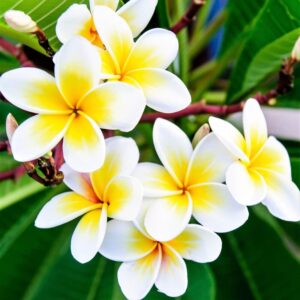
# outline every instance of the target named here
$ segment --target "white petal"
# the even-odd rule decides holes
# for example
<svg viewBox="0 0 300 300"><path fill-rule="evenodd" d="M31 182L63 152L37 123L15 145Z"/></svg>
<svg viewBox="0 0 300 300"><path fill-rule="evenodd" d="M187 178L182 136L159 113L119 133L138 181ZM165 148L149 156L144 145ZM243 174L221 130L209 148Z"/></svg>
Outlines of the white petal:
<svg viewBox="0 0 300 300"><path fill-rule="evenodd" d="M256 99L249 99L246 103L243 110L243 119L244 133L247 146L247 151L250 158L254 157L259 151L263 146L267 140L268 135L266 121L262 111Z"/></svg>
<svg viewBox="0 0 300 300"><path fill-rule="evenodd" d="M201 140L197 145L193 153L189 164L188 171L186 179L186 186L202 183L211 182L225 182L225 175L226 171L230 164L234 161L234 157L232 155L222 144L213 133L210 133Z"/></svg>
<svg viewBox="0 0 300 300"><path fill-rule="evenodd" d="M105 160L101 168L92 173L90 176L94 189L99 198L102 199L104 195L105 190L110 181L114 178L118 176L125 175L130 175L133 171L138 163L139 157L139 151L137 146L135 142L132 138L128 138L117 136L105 140L106 144L106 151Z"/></svg>
<svg viewBox="0 0 300 300"><path fill-rule="evenodd" d="M126 20L132 31L134 37L138 36L144 29L148 24L154 13L158 0L130 0L117 11L120 16Z"/></svg>
<svg viewBox="0 0 300 300"><path fill-rule="evenodd" d="M140 180L143 185L144 195L146 197L163 197L179 194L182 192L178 188L175 182L168 172L163 166L153 163L139 163L133 173L133 176Z"/></svg>
<svg viewBox="0 0 300 300"><path fill-rule="evenodd" d="M159 241L168 241L172 239L182 232L188 223L191 217L192 211L192 202L188 195L179 195L177 196L172 196L160 199L153 201L153 204L149 208L145 216L145 226L149 234L155 239Z"/></svg>
<svg viewBox="0 0 300 300"><path fill-rule="evenodd" d="M96 5L100 5L107 6L113 10L116 10L118 6L119 0L89 0L89 2L91 10L93 10Z"/></svg>
<svg viewBox="0 0 300 300"><path fill-rule="evenodd" d="M111 218L115 218L120 220L129 221L134 220L137 216L141 207L143 196L143 191L141 183L137 179L133 177L127 176L119 176L112 179L105 191L103 200L107 203L109 203L108 210L108 216Z"/></svg>
<svg viewBox="0 0 300 300"><path fill-rule="evenodd" d="M265 180L267 185L267 197L263 200L263 204L267 206L268 210L276 217L288 221L300 221L300 193L297 187L292 181L287 179L283 176L274 172L267 170L261 170L260 174L261 173Z"/></svg>
<svg viewBox="0 0 300 300"><path fill-rule="evenodd" d="M79 222L72 236L71 243L71 252L74 258L81 263L85 263L89 261L94 258L100 248L105 235L107 222L107 214L106 205L103 205L102 209L94 210L84 215Z"/></svg>
<svg viewBox="0 0 300 300"><path fill-rule="evenodd" d="M42 156L54 148L64 136L73 118L66 115L37 115L28 119L19 126L14 133L11 144L12 150L13 155L15 160L20 161L30 161L38 158Z"/></svg>
<svg viewBox="0 0 300 300"><path fill-rule="evenodd" d="M267 169L281 174L287 178L291 180L291 168L289 156L287 151L283 145L274 137L269 137L267 141L261 150L257 155L251 162L251 166L257 170L262 169Z"/></svg>
<svg viewBox="0 0 300 300"><path fill-rule="evenodd" d="M103 6L96 6L93 11L94 21L97 31L100 35L101 39L112 58L115 64L117 71L120 72L126 61L130 52L131 52L133 45L133 38L132 33L128 25L124 19L116 14L114 11L107 7Z"/></svg>
<svg viewBox="0 0 300 300"><path fill-rule="evenodd" d="M118 281L122 291L126 298L131 299L143 299L148 293L155 282L157 278L161 263L161 249L159 245L154 251L145 257L139 260L131 262L126 262L121 265L118 271Z"/></svg>
<svg viewBox="0 0 300 300"><path fill-rule="evenodd" d="M187 107L191 102L191 97L190 93L184 83L176 76L170 72L162 69L154 68L148 68L144 69L141 69L129 72L126 76L132 79L137 82L142 89L145 95L148 106L155 110L166 113L171 113L179 111Z"/></svg>
<svg viewBox="0 0 300 300"><path fill-rule="evenodd" d="M258 172L253 169L248 168L243 164L239 162L234 162L228 169L226 175L226 183L229 190L237 202L243 205L254 205L260 203L265 197L267 192L267 188L264 180L262 176Z"/></svg>
<svg viewBox="0 0 300 300"><path fill-rule="evenodd" d="M174 249L185 259L191 260L200 263L204 263L211 262L217 259L220 254L222 246L222 242L220 237L216 234L208 229L200 225L190 224L186 228L180 235L171 241L166 243Z"/></svg>
<svg viewBox="0 0 300 300"><path fill-rule="evenodd" d="M144 220L147 212L149 208L153 203L154 199L148 198L144 198L142 202L142 203L141 207L137 216L133 222L136 228L146 237L151 240L153 239L149 234L146 229Z"/></svg>
<svg viewBox="0 0 300 300"><path fill-rule="evenodd" d="M171 297L178 297L184 294L187 288L188 281L187 278L187 269L185 263L179 254L170 247L164 244L163 248L163 252L161 265L158 277L155 284L159 291Z"/></svg>
<svg viewBox="0 0 300 300"><path fill-rule="evenodd" d="M178 127L174 124L169 121L162 119L156 119L153 129L153 140L156 151L161 161L166 168L177 183L180 187L184 183L189 161L193 151L192 145L185 133Z"/></svg>
<svg viewBox="0 0 300 300"><path fill-rule="evenodd" d="M67 164L75 170L79 172L91 172L101 167L104 161L105 155L105 143L103 135L100 129L98 128L96 123L87 116L80 115L73 120L66 133L63 144L63 151L65 160Z"/></svg>
<svg viewBox="0 0 300 300"><path fill-rule="evenodd" d="M208 228L216 232L226 232L234 230L244 224L248 218L249 213L246 206L241 205L236 202L225 185L218 183L209 183L205 184L201 184L189 189L189 192L193 200L193 215L197 221L207 228Z"/></svg>
<svg viewBox="0 0 300 300"><path fill-rule="evenodd" d="M243 205L253 205L261 202L265 198L267 193L267 189L266 184L262 176L256 171L252 169L248 168L243 164L239 162L234 162L228 169L226 173L226 183L230 192L235 200L239 203Z"/></svg>
<svg viewBox="0 0 300 300"><path fill-rule="evenodd" d="M72 39L62 46L56 59L55 68L55 77L59 88L66 101L74 108L78 108L76 106L79 101L85 94L98 85L101 71L101 61L97 49L89 42L85 38L77 36Z"/></svg>
<svg viewBox="0 0 300 300"><path fill-rule="evenodd" d="M89 29L92 22L92 18L91 14L89 10L85 4L73 4L62 14L61 14L57 21L56 28L56 34L58 39L63 43L65 43L75 36L79 35L83 35L84 31Z"/></svg>
<svg viewBox="0 0 300 300"><path fill-rule="evenodd" d="M88 174L84 173L80 173L76 171L71 168L66 164L63 164L61 168L60 167L60 171L62 171L64 175L64 181L65 185L75 192L93 202L97 202L98 200L97 196L94 191Z"/></svg>
<svg viewBox="0 0 300 300"><path fill-rule="evenodd" d="M168 30L162 29L151 29L153 30L146 31L137 41L126 63L126 70L128 71L137 69L150 68L159 68L166 69L175 59L177 55L178 51L178 42L177 38L175 34Z"/></svg>
<svg viewBox="0 0 300 300"><path fill-rule="evenodd" d="M21 68L19 69L12 70L3 74L0 79L0 90L6 99L14 105L22 109L33 113L54 114L66 114L70 109L57 88L55 80L52 76L45 72L36 68Z"/></svg>
<svg viewBox="0 0 300 300"><path fill-rule="evenodd" d="M76 193L72 192L67 192L58 195L51 199L42 209L37 217L35 222L35 226L41 228L50 228L55 227L68 222L99 206L99 203L94 203Z"/></svg>
<svg viewBox="0 0 300 300"><path fill-rule="evenodd" d="M149 254L153 251L157 244L157 243L145 236L134 226L132 222L128 222L116 220L112 220L108 222L106 234L104 240L100 249L100 253L107 258L111 260L118 261L131 261L143 258Z"/></svg>
<svg viewBox="0 0 300 300"><path fill-rule="evenodd" d="M228 122L224 120L214 117L210 117L209 120L209 124L212 130L223 144L224 144L225 148L226 146L230 152L238 158L246 162L250 161L249 160L248 156L246 154L246 143L244 138L240 132L232 125Z"/></svg>
<svg viewBox="0 0 300 300"><path fill-rule="evenodd" d="M79 105L79 109L88 115L102 128L116 130L116 129L128 132L132 130L136 126L140 119L146 105L144 96L140 90L126 83L116 82L108 82L101 85L87 94Z"/></svg>

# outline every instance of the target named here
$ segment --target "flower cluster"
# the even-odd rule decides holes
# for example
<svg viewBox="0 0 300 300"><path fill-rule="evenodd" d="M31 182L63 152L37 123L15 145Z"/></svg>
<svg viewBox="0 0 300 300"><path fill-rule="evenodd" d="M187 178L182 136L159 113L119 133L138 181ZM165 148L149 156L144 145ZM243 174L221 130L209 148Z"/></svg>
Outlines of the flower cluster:
<svg viewBox="0 0 300 300"><path fill-rule="evenodd" d="M167 296L178 297L187 290L187 271L184 259L202 263L213 261L220 255L222 243L217 233L229 232L243 225L248 219L247 205L264 204L273 215L283 220L300 221L300 207L299 190L292 181L289 157L283 145L273 137L268 137L266 122L257 100L251 99L246 102L243 114L244 136L228 122L211 116L209 122L212 132L204 130L193 144L179 127L164 119L157 119L153 128L153 143L161 165L149 162L139 162L139 149L133 139L117 136L105 139L101 129L131 131L138 124L146 105L155 110L167 113L177 112L190 104L191 97L183 82L173 74L166 70L176 57L179 44L174 33L163 29L151 29L138 37L147 25L155 10L157 0L131 0L118 9L118 0L90 0L90 11L86 5L74 4L59 17L56 29L57 35L63 45L54 57L54 76L35 68L22 68L7 72L0 78L0 91L13 105L35 114L17 128L10 139L12 152L17 161L25 162L37 159L52 150L62 140L65 163L60 170L64 172L64 182L71 191L57 195L43 207L34 224L41 229L55 227L81 217L71 239L71 252L75 259L82 263L90 261L98 252L109 259L122 262L118 272L118 281L125 296L129 299L143 299L154 285Z"/></svg>

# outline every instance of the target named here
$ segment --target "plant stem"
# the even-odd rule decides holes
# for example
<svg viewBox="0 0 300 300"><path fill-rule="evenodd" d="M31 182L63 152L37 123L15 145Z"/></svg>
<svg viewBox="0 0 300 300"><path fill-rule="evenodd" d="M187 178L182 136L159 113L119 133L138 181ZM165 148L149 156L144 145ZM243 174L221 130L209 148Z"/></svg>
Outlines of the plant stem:
<svg viewBox="0 0 300 300"><path fill-rule="evenodd" d="M196 15L199 11L201 7L205 4L205 0L193 0L190 6L183 16L180 19L171 29L174 33L179 33L182 29L186 27L195 20ZM180 0L180 2L184 2L181 0Z"/></svg>

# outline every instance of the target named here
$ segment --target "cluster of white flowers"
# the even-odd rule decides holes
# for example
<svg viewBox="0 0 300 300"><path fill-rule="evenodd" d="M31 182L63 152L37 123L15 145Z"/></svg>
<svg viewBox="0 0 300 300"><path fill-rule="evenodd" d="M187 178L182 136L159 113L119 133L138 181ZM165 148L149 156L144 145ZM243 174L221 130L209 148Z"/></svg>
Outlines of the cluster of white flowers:
<svg viewBox="0 0 300 300"><path fill-rule="evenodd" d="M262 202L273 215L284 220L300 221L300 207L299 190L292 181L289 156L282 144L273 137L268 137L266 123L258 103L253 98L247 101L244 108L244 136L228 122L212 117L208 121L213 132L205 135L194 147L182 130L169 121L157 118L153 130L153 144L162 165L148 162L139 163L139 150L133 139L118 136L105 139L100 129L130 131L138 124L146 105L157 111L169 113L184 109L191 101L191 96L181 80L166 69L175 59L178 49L177 37L171 32L163 29L151 29L134 41L148 23L156 7L157 0L132 0L117 10L118 0L92 0L90 4L91 12L86 5L73 4L58 20L56 29L57 35L63 45L54 58L55 68L53 77L44 71L34 68L22 68L7 72L0 78L0 91L15 106L35 114L17 128L11 139L11 147L15 159L22 162L34 160L46 154L62 140L65 163L62 167L64 182L72 191L55 196L43 207L34 224L40 228L51 228L81 217L71 239L71 253L81 264L90 261L98 252L109 259L122 262L118 272L118 281L125 296L130 299L140 299L146 296L154 284L162 292L174 298L181 295L187 290L187 270L183 259L204 263L215 260L221 252L221 240L217 234L233 230L245 223L248 218L247 206ZM192 217L200 224L189 224Z"/></svg>

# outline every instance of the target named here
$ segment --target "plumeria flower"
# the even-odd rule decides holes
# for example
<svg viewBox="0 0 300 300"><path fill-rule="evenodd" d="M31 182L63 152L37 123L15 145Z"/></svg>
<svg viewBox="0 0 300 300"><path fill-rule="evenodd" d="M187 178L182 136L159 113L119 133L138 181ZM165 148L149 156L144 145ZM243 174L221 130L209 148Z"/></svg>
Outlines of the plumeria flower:
<svg viewBox="0 0 300 300"><path fill-rule="evenodd" d="M107 218L114 218L120 220L130 221L136 218L140 209L142 201L142 187L139 181L130 175L137 164L139 157L138 149L134 141L130 138L116 137L106 139L107 152L104 164L101 168L90 174L84 173L79 173L73 170L65 164L62 168L65 176L64 183L73 191L60 194L56 196L43 207L36 220L35 225L40 228L52 228L68 222L78 217L82 216L72 236L71 245L71 252L75 259L82 263L90 261L97 253L101 245L106 232Z"/></svg>
<svg viewBox="0 0 300 300"><path fill-rule="evenodd" d="M72 4L58 19L56 27L56 33L59 40L64 43L74 36L81 35L97 46L103 46L95 27L95 17L92 13L96 5L106 6L117 12L117 14L125 20L133 33L134 37L138 36L142 32L149 22L155 10L157 4L157 0L130 0L117 11L119 0L90 0L90 6L91 12L85 4Z"/></svg>
<svg viewBox="0 0 300 300"><path fill-rule="evenodd" d="M106 129L119 129L125 131L130 131L135 127L141 116L145 106L145 99L140 91L125 83L113 82L99 84L99 72L101 64L97 50L86 40L80 37L76 37L61 48L55 66L55 78L44 71L36 68L22 68L7 72L0 78L0 91L11 103L20 108L39 115L33 116L19 126L13 135L11 145L14 158L18 161L31 161L42 156L54 147L63 139L63 151L66 162L74 169L81 172L90 172L100 167L104 161L105 151L105 144L103 135L99 127Z"/></svg>
<svg viewBox="0 0 300 300"><path fill-rule="evenodd" d="M147 101L147 105L156 110L169 113L184 109L191 101L191 97L189 92L183 82L172 73L164 70L170 65L177 55L178 49L178 41L175 34L170 31L162 29L153 29L146 32L135 42L134 42L132 33L127 23L112 10L104 6L96 6L94 10L94 18L95 26L107 50L103 50L99 49L103 64L102 76L107 79L129 83L135 87L140 88L143 92Z"/></svg>
<svg viewBox="0 0 300 300"><path fill-rule="evenodd" d="M109 259L123 262L118 271L118 281L122 291L127 299L141 299L146 296L154 284L163 293L171 297L177 297L181 295L186 291L188 282L186 265L183 259L191 260L200 263L205 263L213 261L219 256L222 244L220 238L213 232L199 225L188 225L182 233L172 240L161 242L151 237L145 230L142 224L135 226L133 222L128 222L113 220L108 223L107 230L107 234L100 249L100 253Z"/></svg>
<svg viewBox="0 0 300 300"><path fill-rule="evenodd" d="M151 203L145 215L145 226L150 235L161 241L167 241L178 235L187 225L192 215L202 225L216 232L225 232L230 231L242 225L248 219L248 212L246 207L237 203L233 198L224 183L225 179L225 172L227 168L233 161L232 155L227 150L212 133L205 136L193 150L191 142L182 130L170 122L159 118L154 124L153 135L154 146L163 166L153 163L140 163L133 174L143 183L145 197L152 198Z"/></svg>
<svg viewBox="0 0 300 300"><path fill-rule="evenodd" d="M231 193L238 202L245 205L253 205L262 202L269 210L273 215L283 220L296 221L300 221L300 202L299 191L295 184L291 181L291 170L289 158L287 151L281 143L273 137L268 137L266 122L264 116L258 103L255 99L249 99L244 106L243 117L244 137L236 128L226 121L214 117L210 117L209 122L213 131L219 139L236 158L234 162L230 165L226 173L226 183Z"/></svg>

